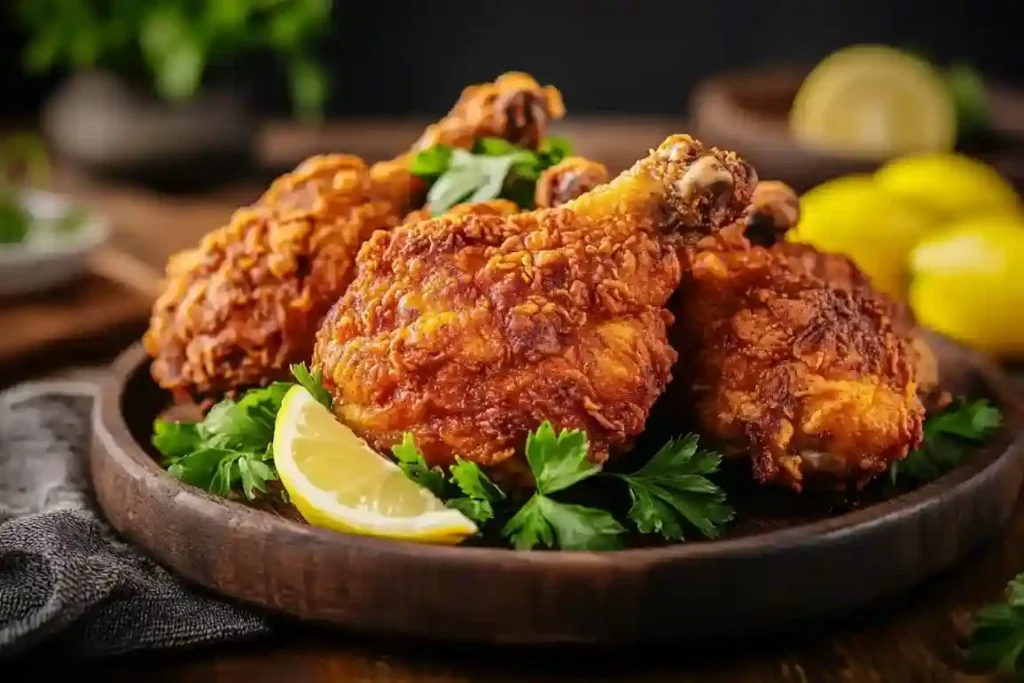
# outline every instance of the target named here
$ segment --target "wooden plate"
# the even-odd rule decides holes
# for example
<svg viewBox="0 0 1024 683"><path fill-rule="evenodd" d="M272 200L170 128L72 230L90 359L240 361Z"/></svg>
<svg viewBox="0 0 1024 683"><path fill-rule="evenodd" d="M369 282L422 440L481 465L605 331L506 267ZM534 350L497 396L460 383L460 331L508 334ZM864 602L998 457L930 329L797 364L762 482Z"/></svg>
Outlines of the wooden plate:
<svg viewBox="0 0 1024 683"><path fill-rule="evenodd" d="M979 357L948 341L935 340L948 388L990 397L1004 409L1007 428L961 467L929 485L865 508L810 523L791 521L788 528L716 541L600 553L564 552L518 552L502 549L428 546L347 535L317 529L205 494L164 474L147 451L152 421L166 406L167 396L150 380L148 359L139 345L130 349L117 361L98 408L91 463L98 500L113 526L168 568L216 592L302 619L329 622L361 631L491 643L604 643L746 634L776 628L794 620L833 615L901 591L942 569L1003 532L1017 496L1024 468L1017 439L1024 417L1014 391L1002 374Z"/></svg>

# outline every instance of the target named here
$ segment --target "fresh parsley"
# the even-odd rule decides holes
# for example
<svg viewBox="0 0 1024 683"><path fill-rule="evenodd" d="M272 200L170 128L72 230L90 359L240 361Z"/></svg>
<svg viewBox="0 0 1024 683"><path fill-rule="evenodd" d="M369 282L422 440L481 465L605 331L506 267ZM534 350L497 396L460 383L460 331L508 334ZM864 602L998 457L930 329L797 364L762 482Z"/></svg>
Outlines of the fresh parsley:
<svg viewBox="0 0 1024 683"><path fill-rule="evenodd" d="M566 502L556 497L602 473L602 467L588 459L589 443L585 433L579 430L556 431L547 420L526 437L525 456L535 483L535 492L518 507L476 464L457 457L448 472L428 465L410 433L405 434L402 442L392 449L396 459L406 475L479 524L506 519L499 534L518 551L542 546L571 550L609 550L621 547L625 526L608 510ZM725 493L706 477L717 470L722 459L718 454L697 448L698 436L692 435L670 441L645 465L632 474L604 473L625 483L633 503L627 515L641 534L657 533L670 540L684 540L684 527L691 526L710 539L717 537L720 527L731 520L734 512L725 502Z"/></svg>
<svg viewBox="0 0 1024 683"><path fill-rule="evenodd" d="M967 653L968 661L987 670L1012 675L1024 675L1024 572L1011 580L1006 588L1006 602L985 607L975 613Z"/></svg>
<svg viewBox="0 0 1024 683"><path fill-rule="evenodd" d="M550 496L598 473L601 468L587 458L588 442L585 434L578 430L564 430L557 434L550 423L545 421L536 431L528 435L525 451L527 460L536 484L536 492L503 527L502 534L518 550L530 549L539 545L570 550L610 550L621 546L621 536L626 530L609 512L596 508L558 502Z"/></svg>
<svg viewBox="0 0 1024 683"><path fill-rule="evenodd" d="M627 484L632 502L628 517L641 533L657 533L669 540L684 540L684 523L696 528L701 534L710 539L717 538L721 526L732 520L735 511L725 503L725 492L705 476L717 471L721 463L721 456L714 452L698 449L698 436L691 434L682 438L670 440L643 466L633 474L619 474L615 475Z"/></svg>
<svg viewBox="0 0 1024 683"><path fill-rule="evenodd" d="M1000 410L983 399L968 402L960 398L941 412L925 420L923 442L918 448L899 461L894 462L890 469L890 481L895 484L899 481L910 481L922 483L934 480L957 466L972 447L982 441L1002 423Z"/></svg>
<svg viewBox="0 0 1024 683"><path fill-rule="evenodd" d="M476 143L472 151L440 145L434 146L420 152L410 162L409 171L431 183L426 199L434 216L442 214L458 203L484 201L501 197L513 201L523 209L533 208L533 199L536 182L543 170L558 163L572 152L570 144L564 138L549 138L543 141L536 151L516 146L501 138L483 138Z"/></svg>
<svg viewBox="0 0 1024 683"><path fill-rule="evenodd" d="M331 395L323 385L323 377L322 370L318 369L311 373L304 363L290 365L291 372L299 384L304 388L320 403L325 406L328 410L332 409L333 401Z"/></svg>
<svg viewBox="0 0 1024 683"><path fill-rule="evenodd" d="M400 467L408 477L430 491L438 497L443 497L446 492L446 480L444 472L439 468L429 466L420 452L411 433L406 432L401 443L393 447L392 451Z"/></svg>
<svg viewBox="0 0 1024 683"><path fill-rule="evenodd" d="M152 444L162 456L162 464L172 476L217 495L226 497L237 491L250 501L267 492L267 483L278 478L273 462L273 437L275 421L285 395L295 383L277 382L266 387L249 390L239 400L225 399L214 405L200 423L174 422L158 419L154 423ZM321 402L330 407L330 396L320 383L322 376L319 371L311 374L303 363L291 367L296 380Z"/></svg>
<svg viewBox="0 0 1024 683"><path fill-rule="evenodd" d="M489 479L478 465L458 457L447 473L438 467L430 467L416 445L413 435L407 432L403 437L403 441L391 449L399 465L407 476L446 502L447 506L458 510L478 524L483 524L493 519L495 512L494 505L506 499L505 493Z"/></svg>

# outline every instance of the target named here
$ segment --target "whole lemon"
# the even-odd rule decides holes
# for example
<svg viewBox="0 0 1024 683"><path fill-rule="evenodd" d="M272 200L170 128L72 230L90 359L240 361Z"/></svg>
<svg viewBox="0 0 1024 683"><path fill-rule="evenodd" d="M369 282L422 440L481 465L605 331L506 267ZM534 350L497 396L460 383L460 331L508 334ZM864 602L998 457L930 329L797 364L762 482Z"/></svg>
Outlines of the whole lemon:
<svg viewBox="0 0 1024 683"><path fill-rule="evenodd" d="M870 174L854 174L823 183L804 194L800 199L801 217L797 225L787 236L788 240L809 243L826 252L837 252L849 256L865 273L876 288L899 300L904 300L907 282L906 262L909 252L921 238L935 228L937 221L928 209L882 191Z"/></svg>
<svg viewBox="0 0 1024 683"><path fill-rule="evenodd" d="M977 349L999 357L1024 357L1024 217L1003 215L972 217L959 222L924 240L912 250L909 259L912 280L909 292L910 305L921 323Z"/></svg>
<svg viewBox="0 0 1024 683"><path fill-rule="evenodd" d="M902 157L891 161L876 172L875 179L881 188L889 193L929 208L942 220L953 220L971 215L999 213L1019 213L1022 209L1021 199L1010 184L993 168L978 160L960 154L948 153L930 153Z"/></svg>

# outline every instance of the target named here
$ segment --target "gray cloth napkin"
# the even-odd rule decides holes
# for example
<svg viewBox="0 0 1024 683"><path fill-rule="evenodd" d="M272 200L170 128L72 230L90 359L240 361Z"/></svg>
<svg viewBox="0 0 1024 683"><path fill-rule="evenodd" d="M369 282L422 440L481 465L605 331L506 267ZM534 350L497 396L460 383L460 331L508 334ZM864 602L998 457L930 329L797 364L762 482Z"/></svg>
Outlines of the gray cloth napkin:
<svg viewBox="0 0 1024 683"><path fill-rule="evenodd" d="M247 638L269 633L271 622L266 616L205 594L180 580L116 537L100 516L92 497L87 464L95 389L92 384L63 382L28 385L0 394L0 658L27 653L38 647L49 655L55 649L77 655L95 656Z"/></svg>

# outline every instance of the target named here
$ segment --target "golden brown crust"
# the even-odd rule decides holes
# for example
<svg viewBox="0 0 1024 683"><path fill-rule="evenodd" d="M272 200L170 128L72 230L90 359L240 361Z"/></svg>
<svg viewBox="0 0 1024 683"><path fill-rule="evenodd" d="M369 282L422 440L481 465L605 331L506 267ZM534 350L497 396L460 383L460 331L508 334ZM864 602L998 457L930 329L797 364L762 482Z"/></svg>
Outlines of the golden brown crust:
<svg viewBox="0 0 1024 683"><path fill-rule="evenodd" d="M368 168L360 158L339 154L313 156L291 172L277 179L254 206L239 209L225 226L208 235L198 247L173 256L168 266L165 291L155 304L143 344L154 359L152 374L178 401L201 400L289 376L289 364L309 359L320 320L352 279L354 257L361 243L375 230L391 228L422 199L423 183L407 171L412 152ZM526 74L515 73L503 75L493 83L469 87L446 118L428 128L412 150L439 143L469 148L477 137L498 136L529 146L542 137L546 120L564 115L560 94L552 87L543 88Z"/></svg>
<svg viewBox="0 0 1024 683"><path fill-rule="evenodd" d="M443 214L447 217L456 217L473 215L488 216L506 216L521 212L520 208L514 202L504 199L495 199L479 202L457 204ZM401 224L421 222L429 220L433 217L430 205L421 208L411 212L402 219Z"/></svg>
<svg viewBox="0 0 1024 683"><path fill-rule="evenodd" d="M608 171L602 163L576 156L566 158L557 164L543 171L537 182L535 193L535 203L538 208L553 208L569 202L609 181Z"/></svg>
<svg viewBox="0 0 1024 683"><path fill-rule="evenodd" d="M651 406L665 388L676 356L666 337L672 317L664 307L683 276L679 248L740 219L753 189L753 172L732 154L706 149L686 136L676 136L613 182L558 208L500 216L468 215L443 217L375 233L359 250L356 279L328 315L319 333L313 362L322 367L340 419L383 452L411 431L428 462L447 466L457 454L478 463L523 471L519 458L526 434L548 419L558 428L580 428L589 434L592 458L602 462L611 450L626 447L643 428Z"/></svg>
<svg viewBox="0 0 1024 683"><path fill-rule="evenodd" d="M732 455L751 457L755 476L761 482L780 482L800 491L806 479L817 479L836 486L851 480L862 484L921 443L924 410L917 395L916 362L912 337L900 320L902 314L896 304L871 289L866 278L846 257L822 254L807 245L780 244L773 247L702 253L694 260L693 283L682 302L685 332L691 341L685 352L693 354L693 395L703 432L724 444Z"/></svg>

